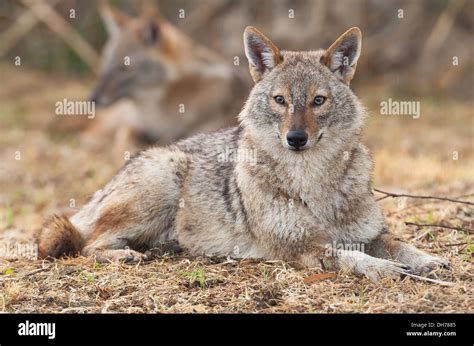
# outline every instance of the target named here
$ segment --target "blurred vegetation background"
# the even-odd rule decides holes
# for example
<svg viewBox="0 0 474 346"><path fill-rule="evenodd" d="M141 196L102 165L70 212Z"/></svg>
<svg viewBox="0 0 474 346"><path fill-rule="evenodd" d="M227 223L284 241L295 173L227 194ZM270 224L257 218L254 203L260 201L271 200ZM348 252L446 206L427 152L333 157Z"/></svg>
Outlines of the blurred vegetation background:
<svg viewBox="0 0 474 346"><path fill-rule="evenodd" d="M254 1L248 0L144 0L155 2L164 16L196 40L218 51L231 60L235 55L245 60L242 43L242 32L246 25L257 26L282 48L290 50L307 50L325 48L340 34L351 26L359 26L364 34L362 54L359 64L355 85L372 82L387 87L396 92L413 96L438 95L467 99L473 97L474 73L472 34L474 30L474 1L456 0L406 0L390 1L368 0L281 0L277 1L267 0ZM74 77L93 74L89 65L62 39L47 26L26 10L28 5L37 2L25 0L0 0L0 59L10 63L18 56L22 58L22 65L52 73ZM101 1L89 0L48 0L58 14L78 32L98 56L107 36L98 12ZM134 0L110 0L110 4L132 15L140 13L144 1ZM74 12L75 18L71 18L71 8ZM59 18L53 19L49 22L57 22Z"/></svg>

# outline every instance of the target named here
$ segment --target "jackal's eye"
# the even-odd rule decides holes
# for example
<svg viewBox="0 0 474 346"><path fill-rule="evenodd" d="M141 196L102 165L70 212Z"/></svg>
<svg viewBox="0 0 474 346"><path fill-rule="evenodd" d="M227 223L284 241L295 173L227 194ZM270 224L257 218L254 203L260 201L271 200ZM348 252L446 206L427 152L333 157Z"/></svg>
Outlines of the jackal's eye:
<svg viewBox="0 0 474 346"><path fill-rule="evenodd" d="M279 95L278 95L274 97L274 100L279 104L284 104L285 102L285 100L283 96Z"/></svg>
<svg viewBox="0 0 474 346"><path fill-rule="evenodd" d="M327 97L321 96L316 96L313 101L314 105L319 106L323 104L325 102L326 98Z"/></svg>

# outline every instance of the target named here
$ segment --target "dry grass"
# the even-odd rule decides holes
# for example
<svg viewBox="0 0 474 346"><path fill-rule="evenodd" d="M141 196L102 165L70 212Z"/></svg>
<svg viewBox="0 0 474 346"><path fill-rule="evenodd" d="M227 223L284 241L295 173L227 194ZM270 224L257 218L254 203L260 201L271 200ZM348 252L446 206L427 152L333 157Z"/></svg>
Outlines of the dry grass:
<svg viewBox="0 0 474 346"><path fill-rule="evenodd" d="M90 258L74 258L54 261L0 260L0 312L60 312L64 313L103 312L416 312L474 312L472 237L466 230L474 228L474 210L468 206L445 202L404 199L387 199L381 202L390 227L399 237L421 248L449 259L453 270L431 273L432 277L452 282L452 286L442 286L409 278L387 279L378 283L341 273L334 277L305 284L304 279L321 271L317 269L297 269L283 262L234 261L223 259L166 256L151 262L138 265L115 264L99 265ZM83 83L60 80L44 85L44 76L4 69L2 78L9 81L8 86L0 91L0 163L0 232L13 229L32 229L40 226L43 217L55 211L69 209L71 198L79 208L91 193L105 183L119 166L112 158L113 147L103 152L92 152L80 147L77 133L56 130L76 122L54 114L54 103L65 97L76 99L88 91ZM366 136L375 158L375 186L388 190L456 197L469 194L471 201L474 191L473 169L474 165L472 115L472 105L428 100L422 101L422 117L418 120L403 118L385 118L373 112L378 106L377 91L367 89L360 92L372 112ZM418 228L404 225L404 221L448 225L465 229L458 231L434 227ZM459 161L452 160L452 151L459 151ZM21 161L14 160L16 150L21 152Z"/></svg>
<svg viewBox="0 0 474 346"><path fill-rule="evenodd" d="M410 278L389 279L376 283L339 272L336 278L305 283L304 278L321 271L317 269L296 269L284 262L235 261L219 258L193 258L186 256L165 257L151 262L137 265L115 264L99 265L90 258L75 258L48 262L19 260L1 265L4 272L9 273L0 276L0 284L3 289L0 295L0 310L8 312L60 312L64 313L121 312L133 313L154 312L372 312L474 312L472 253L468 250L467 235L434 229L417 241L410 241L420 247L450 259L453 269L432 274L433 277L452 282L453 286L442 286L414 280ZM414 235L408 231L402 237L410 238ZM463 213L464 209L454 208L453 212Z"/></svg>

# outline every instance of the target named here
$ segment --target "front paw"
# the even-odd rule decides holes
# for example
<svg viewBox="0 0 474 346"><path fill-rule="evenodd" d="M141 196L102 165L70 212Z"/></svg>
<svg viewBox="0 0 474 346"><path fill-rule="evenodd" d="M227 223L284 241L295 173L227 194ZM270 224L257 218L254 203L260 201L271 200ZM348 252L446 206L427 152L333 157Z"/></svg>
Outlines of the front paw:
<svg viewBox="0 0 474 346"><path fill-rule="evenodd" d="M416 274L428 273L434 270L440 269L441 268L450 269L450 265L449 261L443 258L438 257L419 251L419 253L414 254L409 260L405 262L410 268L410 271Z"/></svg>
<svg viewBox="0 0 474 346"><path fill-rule="evenodd" d="M359 276L366 276L372 281L376 282L385 277L396 278L408 272L409 267L404 264L380 258L373 257L361 252L354 251L341 256L340 263L342 269L353 273Z"/></svg>

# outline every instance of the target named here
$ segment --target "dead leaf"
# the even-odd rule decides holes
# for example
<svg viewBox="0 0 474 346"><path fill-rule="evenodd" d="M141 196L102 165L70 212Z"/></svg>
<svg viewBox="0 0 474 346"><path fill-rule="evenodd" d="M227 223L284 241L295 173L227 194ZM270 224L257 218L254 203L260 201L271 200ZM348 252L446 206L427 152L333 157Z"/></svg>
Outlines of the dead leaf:
<svg viewBox="0 0 474 346"><path fill-rule="evenodd" d="M317 281L333 278L337 277L337 274L335 273L319 273L310 276L304 279L304 283L308 284Z"/></svg>

